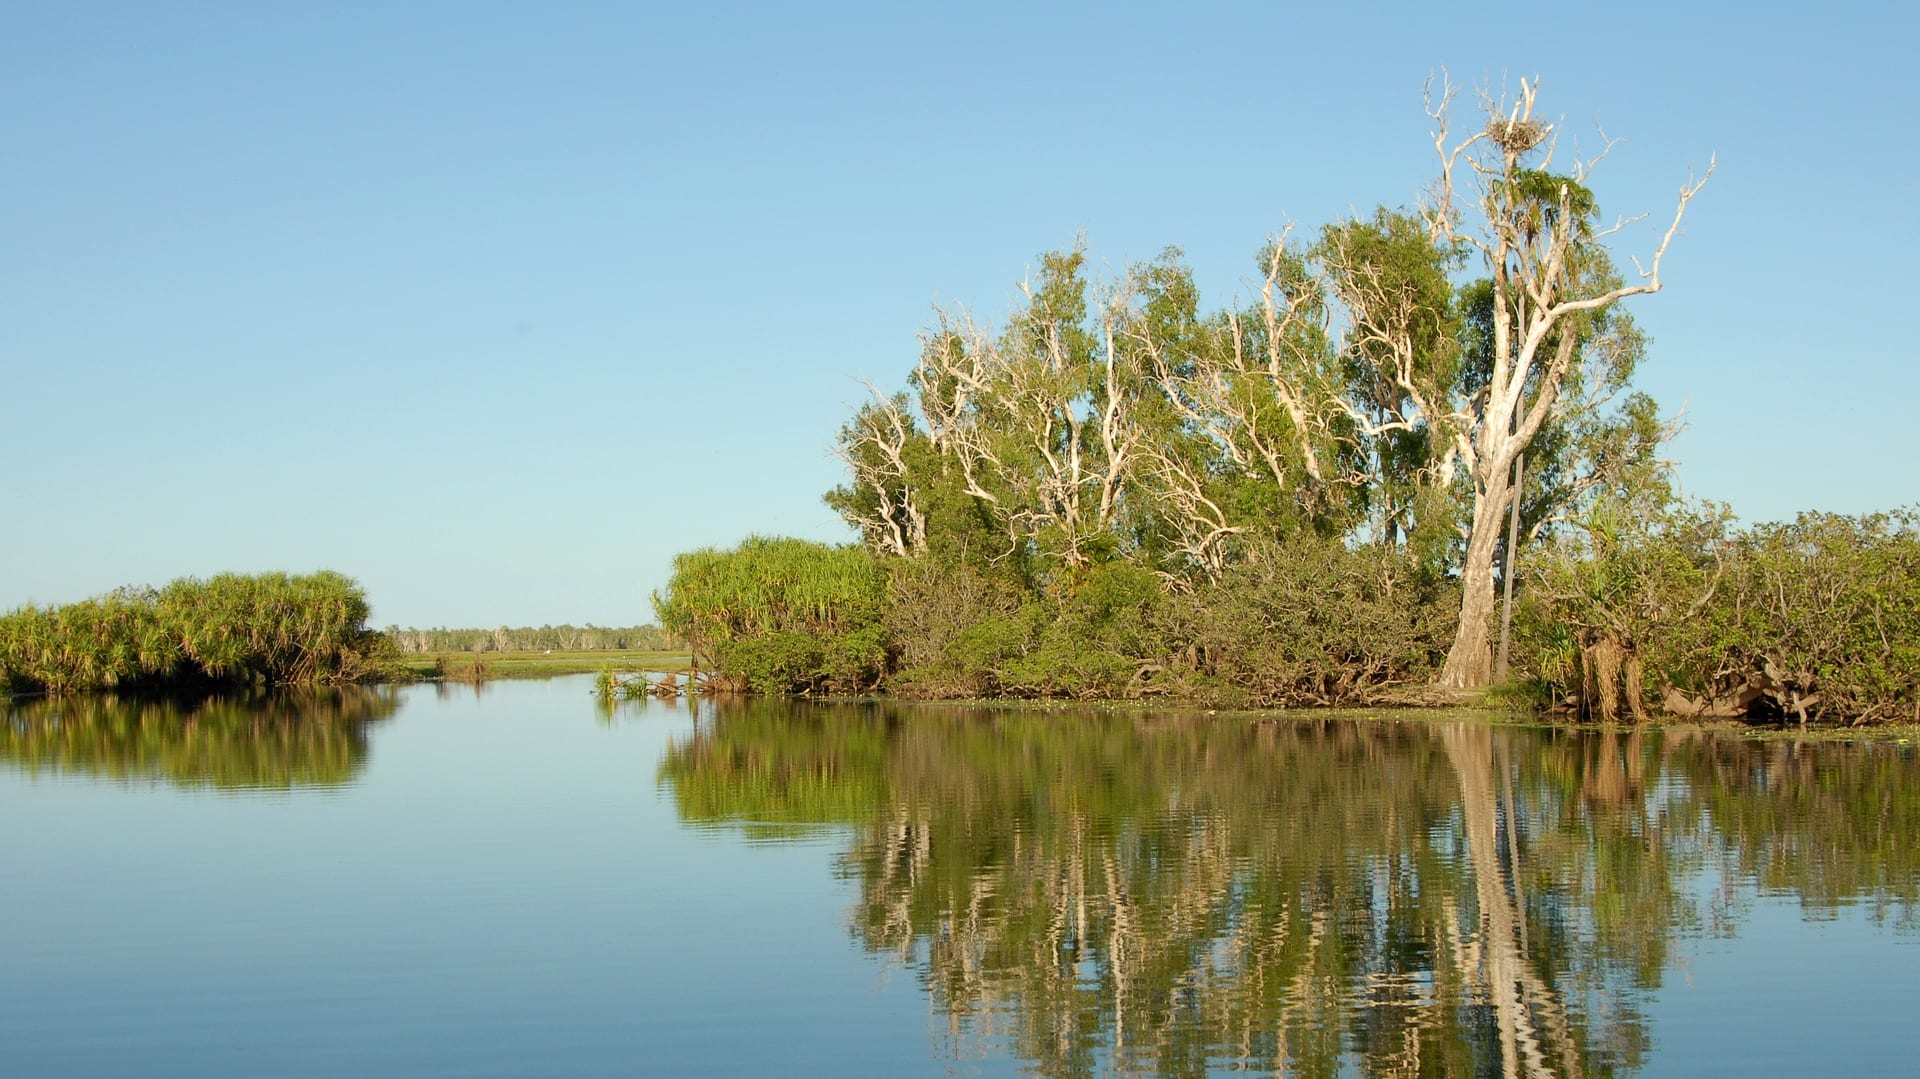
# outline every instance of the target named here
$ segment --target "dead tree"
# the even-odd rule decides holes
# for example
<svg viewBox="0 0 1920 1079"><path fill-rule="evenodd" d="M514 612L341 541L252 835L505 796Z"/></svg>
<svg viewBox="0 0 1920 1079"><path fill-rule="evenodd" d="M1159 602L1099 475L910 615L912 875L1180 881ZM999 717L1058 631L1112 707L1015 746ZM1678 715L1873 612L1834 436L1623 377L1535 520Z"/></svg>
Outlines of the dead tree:
<svg viewBox="0 0 1920 1079"><path fill-rule="evenodd" d="M1576 159L1555 190L1540 192L1542 178L1553 177L1554 127L1536 118L1537 82L1522 81L1517 99L1501 101L1482 95L1490 119L1484 127L1456 142L1447 125L1454 91L1446 85L1428 103L1441 170L1425 217L1436 242L1465 245L1477 252L1494 288L1492 369L1484 386L1431 409L1447 418L1453 453L1471 482L1473 508L1461 570L1462 602L1455 638L1439 680L1444 687L1484 686L1491 678L1490 619L1496 605L1494 558L1504 528L1514 464L1555 411L1564 383L1585 357L1573 321L1631 297L1660 291L1662 261L1690 202L1714 171L1682 184L1674 214L1646 266L1634 260L1639 279L1631 282L1599 281L1580 272L1584 253L1638 218L1594 230L1576 200L1611 142L1593 159Z"/></svg>

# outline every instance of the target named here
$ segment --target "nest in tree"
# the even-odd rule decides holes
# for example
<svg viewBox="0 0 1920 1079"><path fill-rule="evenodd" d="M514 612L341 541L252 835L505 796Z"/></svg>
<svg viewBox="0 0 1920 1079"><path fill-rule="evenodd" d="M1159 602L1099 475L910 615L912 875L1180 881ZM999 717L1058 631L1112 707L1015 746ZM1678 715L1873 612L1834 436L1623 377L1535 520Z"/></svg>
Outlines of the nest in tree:
<svg viewBox="0 0 1920 1079"><path fill-rule="evenodd" d="M1531 120L1503 119L1496 117L1490 121L1487 127L1487 136L1507 153L1517 156L1531 150L1543 141L1548 131L1548 126Z"/></svg>

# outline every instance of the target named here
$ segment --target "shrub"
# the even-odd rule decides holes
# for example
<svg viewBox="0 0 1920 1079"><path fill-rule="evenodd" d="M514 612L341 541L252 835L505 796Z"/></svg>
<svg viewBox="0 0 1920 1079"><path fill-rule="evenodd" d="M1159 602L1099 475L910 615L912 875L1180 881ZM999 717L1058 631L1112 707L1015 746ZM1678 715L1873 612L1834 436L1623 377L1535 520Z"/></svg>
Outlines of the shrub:
<svg viewBox="0 0 1920 1079"><path fill-rule="evenodd" d="M889 688L909 696L939 698L996 696L1097 698L1132 695L1143 672L1158 669L1163 646L1156 637L1165 596L1162 580L1152 572L1124 562L1101 563L1063 572L1046 592L1014 575L929 554L890 561L886 624L899 660Z"/></svg>
<svg viewBox="0 0 1920 1079"><path fill-rule="evenodd" d="M1715 620L1730 629L1729 665L1756 670L1788 689L1787 707L1862 721L1910 716L1920 721L1920 578L1920 537L1912 510L1858 517L1806 512L1790 524L1762 524L1750 529L1736 544L1734 587L1728 590Z"/></svg>
<svg viewBox="0 0 1920 1079"><path fill-rule="evenodd" d="M1711 627L1708 609L1726 574L1726 512L1720 507L1677 503L1637 504L1606 498L1593 505L1574 530L1524 554L1514 628L1516 664L1533 699L1553 706L1571 700L1580 714L1609 722L1623 715L1645 719L1652 692L1669 685L1700 692L1719 679L1719 673L1700 666L1726 643Z"/></svg>
<svg viewBox="0 0 1920 1079"><path fill-rule="evenodd" d="M56 695L120 687L337 685L383 677L393 672L392 642L364 625L370 609L358 584L340 574L324 571L304 576L223 574L207 580L182 578L161 589L127 587L98 598L57 607L25 607L0 617L0 684L12 692L36 690Z"/></svg>
<svg viewBox="0 0 1920 1079"><path fill-rule="evenodd" d="M788 538L750 537L734 550L701 549L676 556L667 592L654 595L654 607L663 627L686 640L697 664L710 668L720 683L768 694L845 694L875 689L888 664L881 613L887 578L872 556L858 547L829 545Z"/></svg>
<svg viewBox="0 0 1920 1079"><path fill-rule="evenodd" d="M1427 572L1407 553L1373 546L1350 548L1337 539L1300 538L1257 545L1215 582L1178 597L1172 604L1166 638L1179 646L1165 674L1171 692L1226 706L1288 707L1363 704L1387 700L1406 686L1428 682L1445 657L1458 607L1458 590Z"/></svg>
<svg viewBox="0 0 1920 1079"><path fill-rule="evenodd" d="M1005 661L1004 688L1018 695L1089 698L1137 695L1143 676L1162 667L1163 642L1157 637L1165 595L1160 577L1150 571L1121 561L1083 568L1064 578L1059 597L1050 603L1031 605L1024 615L1037 630L1032 649Z"/></svg>
<svg viewBox="0 0 1920 1079"><path fill-rule="evenodd" d="M888 560L884 625L895 652L895 665L888 688L909 696L940 699L992 696L1000 692L1005 664L1029 650L1038 627L1038 608L1026 609L1034 597L1011 576L996 574L964 561L950 562L932 554Z"/></svg>
<svg viewBox="0 0 1920 1079"><path fill-rule="evenodd" d="M1684 712L1877 721L1920 717L1920 519L1910 510L1859 517L1807 512L1790 523L1765 523L1728 535L1719 516L1684 506L1631 517L1603 504L1578 534L1532 559L1519 639L1532 676L1602 719L1667 703Z"/></svg>

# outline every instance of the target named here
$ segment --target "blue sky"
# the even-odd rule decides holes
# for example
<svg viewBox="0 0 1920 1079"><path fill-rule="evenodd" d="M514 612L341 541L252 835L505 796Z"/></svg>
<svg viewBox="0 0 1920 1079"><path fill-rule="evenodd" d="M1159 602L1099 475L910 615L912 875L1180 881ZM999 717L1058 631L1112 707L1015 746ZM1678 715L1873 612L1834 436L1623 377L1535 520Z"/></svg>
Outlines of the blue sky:
<svg viewBox="0 0 1920 1079"><path fill-rule="evenodd" d="M1654 347L1639 384L1692 423L1673 448L1685 487L1753 519L1889 508L1920 500L1912 422L1890 415L1920 397L1908 262L1920 248L1911 16L1892 4L1756 5L1725 16L1700 5L1630 3L1487 15L1442 5L784 5L0 3L0 500L0 609L222 571L340 569L366 585L380 625L645 622L674 552L765 531L839 540L849 534L819 498L841 478L831 438L871 381L900 385L936 302L999 318L1035 255L1086 235L1095 264L1116 268L1173 244L1185 249L1212 306L1245 287L1265 236L1415 199L1434 172L1420 87L1441 66L1461 82L1543 77L1543 110L1590 151L1596 122L1622 141L1593 182L1606 211L1666 217L1688 172L1720 160L1668 258L1665 291L1633 306ZM1651 251L1651 224L1622 236L1621 255Z"/></svg>

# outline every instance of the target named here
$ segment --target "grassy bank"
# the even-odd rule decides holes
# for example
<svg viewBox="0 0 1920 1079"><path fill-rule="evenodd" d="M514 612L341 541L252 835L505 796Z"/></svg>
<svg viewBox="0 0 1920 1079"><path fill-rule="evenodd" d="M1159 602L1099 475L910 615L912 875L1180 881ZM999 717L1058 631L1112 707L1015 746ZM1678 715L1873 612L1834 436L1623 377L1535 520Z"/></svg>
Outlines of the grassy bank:
<svg viewBox="0 0 1920 1079"><path fill-rule="evenodd" d="M631 649L564 651L442 651L403 655L401 665L420 679L469 681L499 679L540 678L582 673L595 673L610 666L617 670L683 673L691 667L687 652Z"/></svg>

